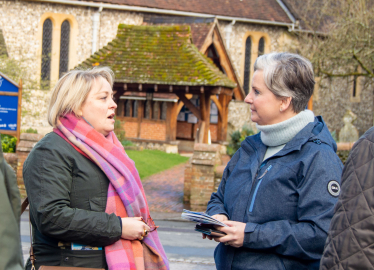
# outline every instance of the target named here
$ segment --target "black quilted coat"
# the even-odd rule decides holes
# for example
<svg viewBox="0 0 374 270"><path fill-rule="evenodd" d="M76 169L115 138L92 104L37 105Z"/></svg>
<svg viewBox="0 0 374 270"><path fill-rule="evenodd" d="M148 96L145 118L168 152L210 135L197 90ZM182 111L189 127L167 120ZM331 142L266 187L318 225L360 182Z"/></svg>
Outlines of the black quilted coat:
<svg viewBox="0 0 374 270"><path fill-rule="evenodd" d="M341 183L341 193L337 204L334 210L334 214L326 242L323 256L321 260L320 270L370 269L374 269L374 127L371 127L359 140L354 146L350 154L343 172Z"/></svg>

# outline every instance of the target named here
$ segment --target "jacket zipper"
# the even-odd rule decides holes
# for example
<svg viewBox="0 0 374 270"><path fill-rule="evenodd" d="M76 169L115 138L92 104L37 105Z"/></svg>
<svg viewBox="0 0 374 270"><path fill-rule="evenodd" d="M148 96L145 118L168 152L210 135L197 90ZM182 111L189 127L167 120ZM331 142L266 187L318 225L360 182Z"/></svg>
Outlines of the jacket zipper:
<svg viewBox="0 0 374 270"><path fill-rule="evenodd" d="M257 179L258 181L257 186L256 184L256 188L253 195L249 209L249 212L252 212L253 210L253 208L256 197L259 187L260 186L262 181L264 177L267 173L268 172L271 170L272 166L273 165L270 165L261 176Z"/></svg>

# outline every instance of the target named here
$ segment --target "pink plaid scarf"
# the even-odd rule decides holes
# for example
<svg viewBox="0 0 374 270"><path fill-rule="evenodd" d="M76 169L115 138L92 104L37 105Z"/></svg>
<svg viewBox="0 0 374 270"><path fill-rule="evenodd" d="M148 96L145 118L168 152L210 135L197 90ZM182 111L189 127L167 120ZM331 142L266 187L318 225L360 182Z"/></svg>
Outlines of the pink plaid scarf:
<svg viewBox="0 0 374 270"><path fill-rule="evenodd" d="M99 133L84 120L76 117L72 114L68 114L58 120L57 129L53 130L80 150L102 169L110 181L108 192L107 206L105 212L109 214L114 213L118 216L123 217L143 217L143 220L148 220L150 215L146 199L140 178L134 163L127 155L123 147L113 132L106 137ZM106 258L109 270L130 269L138 270L149 269L160 269L164 270L169 269L168 260L159 239L157 230L149 233L142 242L138 240L133 241L122 239L109 246L105 247Z"/></svg>

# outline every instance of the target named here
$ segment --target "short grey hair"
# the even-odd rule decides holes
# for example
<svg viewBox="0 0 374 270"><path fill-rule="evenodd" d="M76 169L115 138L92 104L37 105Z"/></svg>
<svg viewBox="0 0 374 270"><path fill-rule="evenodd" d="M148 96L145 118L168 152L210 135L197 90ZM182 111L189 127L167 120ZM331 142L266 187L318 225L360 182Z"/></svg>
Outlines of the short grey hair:
<svg viewBox="0 0 374 270"><path fill-rule="evenodd" d="M96 79L102 78L108 82L113 88L114 78L114 72L108 67L97 67L86 70L73 70L66 73L57 83L52 92L48 112L48 121L51 126L56 127L58 118L68 113L74 113L78 117L79 117L78 113L86 99Z"/></svg>
<svg viewBox="0 0 374 270"><path fill-rule="evenodd" d="M314 76L313 67L310 61L299 55L285 52L287 53L271 53L263 55L257 58L254 67L254 71L259 70L263 71L264 80L266 85L275 96L279 98L290 97L292 98L291 103L293 111L298 113L304 110L307 105L309 100L313 93L315 83Z"/></svg>

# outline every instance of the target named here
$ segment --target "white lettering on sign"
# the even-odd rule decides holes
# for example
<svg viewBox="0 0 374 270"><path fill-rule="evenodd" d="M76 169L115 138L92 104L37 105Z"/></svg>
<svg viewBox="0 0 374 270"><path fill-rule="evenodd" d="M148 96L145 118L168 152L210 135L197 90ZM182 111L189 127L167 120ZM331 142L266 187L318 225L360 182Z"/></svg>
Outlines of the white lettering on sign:
<svg viewBox="0 0 374 270"><path fill-rule="evenodd" d="M0 128L6 128L6 124L0 124Z"/></svg>
<svg viewBox="0 0 374 270"><path fill-rule="evenodd" d="M0 87L1 87L3 80L3 79L0 75Z"/></svg>
<svg viewBox="0 0 374 270"><path fill-rule="evenodd" d="M8 128L15 129L17 128L17 124L9 124L8 126L10 127Z"/></svg>

